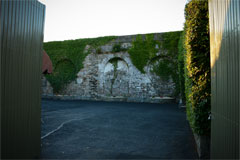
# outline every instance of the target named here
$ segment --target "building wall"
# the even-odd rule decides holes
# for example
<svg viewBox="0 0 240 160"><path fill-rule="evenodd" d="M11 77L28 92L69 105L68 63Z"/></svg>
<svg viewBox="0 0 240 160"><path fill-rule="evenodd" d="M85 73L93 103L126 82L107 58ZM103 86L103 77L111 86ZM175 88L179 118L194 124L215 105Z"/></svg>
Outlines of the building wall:
<svg viewBox="0 0 240 160"><path fill-rule="evenodd" d="M159 62L149 63L144 69L146 73L144 74L139 71L132 63L128 52L122 52L112 53L112 49L115 43L117 43L121 42L122 48L130 48L132 45L131 41L133 40L134 36L121 36L116 39L114 43L111 43L101 46L101 54L95 53L97 52L93 50L85 59L83 63L85 67L78 72L76 80L73 81L64 88L60 94L59 98L62 97L62 99L76 99L97 100L122 101L145 102L159 102L164 101L164 99L172 100L174 97L175 85L171 78L167 80L164 80L160 77L151 72L151 70L155 64ZM50 85L45 85L42 87L43 93L43 97L51 97L51 95L55 95L51 92L47 92L52 90ZM165 53L165 51L156 46L159 50L157 56ZM87 45L85 49L86 51L91 47ZM48 84L45 78L43 84Z"/></svg>
<svg viewBox="0 0 240 160"><path fill-rule="evenodd" d="M129 57L129 53L121 52L121 53L99 54L100 55L91 54L87 56L84 62L84 68L78 73L76 81L74 81L65 88L64 93L66 95L77 95L87 99L107 99L111 100L122 98L128 101L151 101L152 98L161 97L171 97L174 93L175 85L171 80L167 81L162 81L159 77L155 76L149 72L143 75L132 63ZM117 64L115 71L114 66L111 62L112 59L115 59Z"/></svg>
<svg viewBox="0 0 240 160"><path fill-rule="evenodd" d="M5 159L6 158L16 159L17 158L30 159L38 157L40 154L40 131L41 97L41 70L42 52L43 34L45 10L45 6L35 0L22 0L20 1L0 1L1 3L1 52L1 98L1 158Z"/></svg>
<svg viewBox="0 0 240 160"><path fill-rule="evenodd" d="M42 85L42 90L41 94L44 95L53 95L53 89L51 85L47 79L46 79L44 75L42 75L42 79L41 80L42 82L41 87Z"/></svg>
<svg viewBox="0 0 240 160"><path fill-rule="evenodd" d="M239 104L240 96L240 34L240 0L210 0L209 3L210 27L211 59L211 80L212 96L211 103L212 101L211 122L211 158L214 159L222 158L223 159L239 159L239 114L240 102Z"/></svg>

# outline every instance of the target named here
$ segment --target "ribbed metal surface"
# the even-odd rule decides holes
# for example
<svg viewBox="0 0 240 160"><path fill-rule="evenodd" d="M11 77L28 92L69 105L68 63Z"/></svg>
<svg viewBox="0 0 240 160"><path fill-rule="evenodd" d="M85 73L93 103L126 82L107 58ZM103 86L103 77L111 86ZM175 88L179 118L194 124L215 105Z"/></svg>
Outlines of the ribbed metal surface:
<svg viewBox="0 0 240 160"><path fill-rule="evenodd" d="M45 6L35 0L1 0L1 78L1 146L2 158L33 158L40 155L40 120L41 98L40 94L42 53L43 33L45 10Z"/></svg>
<svg viewBox="0 0 240 160"><path fill-rule="evenodd" d="M239 102L240 98L240 32L240 0L209 0L210 30L211 52L211 66L212 103L212 113L211 136L211 158L219 158L230 159L235 158L239 159L239 110L240 106Z"/></svg>

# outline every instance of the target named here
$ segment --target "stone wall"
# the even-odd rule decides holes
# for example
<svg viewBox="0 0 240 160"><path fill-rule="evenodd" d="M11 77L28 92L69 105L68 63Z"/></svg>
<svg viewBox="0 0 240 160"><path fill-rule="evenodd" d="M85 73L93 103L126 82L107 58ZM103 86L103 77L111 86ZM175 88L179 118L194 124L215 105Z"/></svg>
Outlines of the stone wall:
<svg viewBox="0 0 240 160"><path fill-rule="evenodd" d="M91 50L91 52L85 59L84 63L84 68L79 71L76 79L66 86L62 91L61 95L55 96L61 99L77 99L94 100L121 101L144 102L162 102L165 100L170 100L174 99L173 95L175 90L175 85L171 78L167 81L162 79L151 72L151 70L154 64L150 63L144 69L146 73L144 74L139 71L132 63L128 52L124 52L112 53L112 49L115 43L121 43L121 47L126 49L132 46L131 42L136 36L123 36L118 38L106 45L100 47L101 49L101 54L97 54L96 50ZM44 82L43 91L43 96L51 96L52 92L52 89L49 82ZM157 46L155 47L159 49L158 55L165 53ZM161 39L161 36L155 36L155 39ZM89 51L90 46L87 45L85 49ZM47 81L44 78L43 81Z"/></svg>
<svg viewBox="0 0 240 160"><path fill-rule="evenodd" d="M51 85L47 80L43 74L42 77L42 81L41 79L42 83L42 95L46 95L53 96L53 89Z"/></svg>

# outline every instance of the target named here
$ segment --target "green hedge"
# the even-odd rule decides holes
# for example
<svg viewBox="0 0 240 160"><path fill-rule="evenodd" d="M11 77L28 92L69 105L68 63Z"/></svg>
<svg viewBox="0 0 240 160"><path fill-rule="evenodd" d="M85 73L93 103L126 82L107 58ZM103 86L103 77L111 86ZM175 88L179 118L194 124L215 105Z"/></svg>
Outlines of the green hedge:
<svg viewBox="0 0 240 160"><path fill-rule="evenodd" d="M48 54L53 64L53 74L49 75L46 75L46 77L51 84L55 93L60 93L62 89L62 88L75 79L77 74L83 66L83 62L85 58L89 53L89 51L85 52L84 51L86 45L90 45L91 47L96 49L100 46L103 45L116 38L117 37L111 36L107 37L103 37L87 39L68 40L64 41L60 41L50 42L44 43L44 48Z"/></svg>
<svg viewBox="0 0 240 160"><path fill-rule="evenodd" d="M185 85L187 112L188 119L192 128L194 132L200 135L210 135L210 120L208 119L210 112L210 98L211 94L210 75L210 54L209 31L208 0L192 0L185 6L185 20L186 18L185 27L185 46L186 50L185 61L186 68L185 79Z"/></svg>

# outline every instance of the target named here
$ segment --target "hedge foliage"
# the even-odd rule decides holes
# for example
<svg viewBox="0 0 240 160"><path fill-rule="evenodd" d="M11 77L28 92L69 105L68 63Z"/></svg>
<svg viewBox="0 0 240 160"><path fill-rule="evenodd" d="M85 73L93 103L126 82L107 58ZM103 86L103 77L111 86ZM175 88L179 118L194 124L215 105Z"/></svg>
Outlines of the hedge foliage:
<svg viewBox="0 0 240 160"><path fill-rule="evenodd" d="M55 93L59 93L65 85L69 83L75 79L77 74L83 66L83 62L85 58L89 53L89 51L85 52L84 51L86 45L90 45L92 47L96 49L100 46L103 45L116 38L117 37L111 36L107 36L109 37L103 37L87 39L68 40L64 41L60 41L50 42L44 43L44 48L45 50L48 54L53 64L53 74L47 75L46 76L47 79L51 84Z"/></svg>
<svg viewBox="0 0 240 160"><path fill-rule="evenodd" d="M194 132L200 135L210 135L210 120L208 119L210 112L210 98L211 94L210 75L210 54L209 31L209 25L208 4L208 0L192 0L185 6L185 20L186 18L185 27L185 49L186 47L185 62L186 69L185 78L185 87L186 97L187 113L188 119L192 128Z"/></svg>

